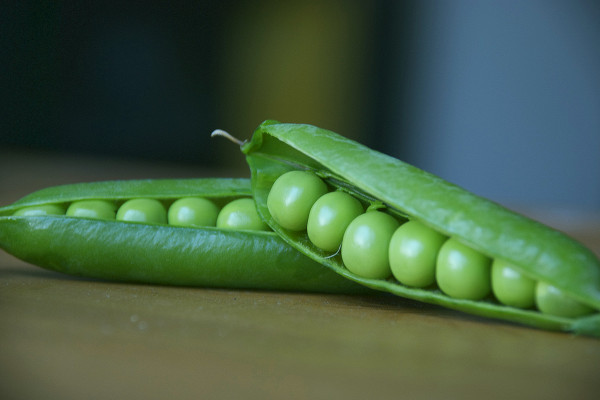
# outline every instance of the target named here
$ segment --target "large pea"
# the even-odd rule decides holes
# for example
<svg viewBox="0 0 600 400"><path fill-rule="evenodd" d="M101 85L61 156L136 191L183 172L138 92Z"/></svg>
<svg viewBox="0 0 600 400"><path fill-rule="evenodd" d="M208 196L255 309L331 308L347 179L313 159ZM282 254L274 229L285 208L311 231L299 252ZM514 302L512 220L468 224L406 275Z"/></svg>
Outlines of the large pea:
<svg viewBox="0 0 600 400"><path fill-rule="evenodd" d="M357 275L365 278L380 279L388 278L391 274L388 256L388 252L390 240L394 232L399 225L398 221L390 215L379 211L370 211L359 216L350 223L343 237L341 253L344 264L348 270Z"/></svg>
<svg viewBox="0 0 600 400"><path fill-rule="evenodd" d="M167 224L167 213L165 208L161 202L155 199L132 199L125 202L117 211L116 219L121 221Z"/></svg>
<svg viewBox="0 0 600 400"><path fill-rule="evenodd" d="M40 205L25 207L15 211L14 216L34 216L57 215L64 215L66 210L64 206L60 204L48 204L44 205Z"/></svg>
<svg viewBox="0 0 600 400"><path fill-rule="evenodd" d="M450 237L442 246L438 255L436 271L436 278L439 288L450 297L462 299L477 300L484 298L489 294L491 289L490 268L491 260L482 254L454 239Z"/></svg>
<svg viewBox="0 0 600 400"><path fill-rule="evenodd" d="M68 208L66 212L66 216L76 217L98 219L112 220L116 218L116 205L114 202L103 200L82 200L73 202Z"/></svg>
<svg viewBox="0 0 600 400"><path fill-rule="evenodd" d="M426 287L435 283L435 273L437 257L439 250L446 240L445 236L417 221L413 220L400 226L394 233L391 239L389 249L389 257L391 270L395 278L400 282L406 285L414 287Z"/></svg>
<svg viewBox="0 0 600 400"><path fill-rule="evenodd" d="M268 230L268 226L263 221L258 214L254 200L249 198L243 198L234 200L223 207L217 218L216 227L226 229L249 230Z"/></svg>
<svg viewBox="0 0 600 400"><path fill-rule="evenodd" d="M187 197L176 200L171 206L170 205L167 216L169 225L196 227L208 227L216 225L217 218L219 211L219 207L213 202L204 198Z"/></svg>
<svg viewBox="0 0 600 400"><path fill-rule="evenodd" d="M594 309L573 299L558 288L545 282L539 281L537 284L535 294L535 301L539 310L544 313L567 318L575 318L592 313Z"/></svg>
<svg viewBox="0 0 600 400"><path fill-rule="evenodd" d="M269 193L267 200L267 206L270 213L274 220L283 228L295 231L302 231L306 229L309 215L311 208L318 198L327 193L327 186L318 176L311 172L307 171L290 171L280 176L274 183Z"/></svg>
<svg viewBox="0 0 600 400"><path fill-rule="evenodd" d="M535 305L535 293L536 281L520 273L514 265L501 259L495 259L492 264L491 280L492 284L492 290L498 301L506 305L521 308L529 308Z"/></svg>
<svg viewBox="0 0 600 400"><path fill-rule="evenodd" d="M347 193L339 191L335 191L322 196L315 202L310 211L307 224L307 233L310 240L314 245L324 250L333 252L338 250L342 242L343 236L346 229L351 222L365 211L362 205L356 198Z"/></svg>

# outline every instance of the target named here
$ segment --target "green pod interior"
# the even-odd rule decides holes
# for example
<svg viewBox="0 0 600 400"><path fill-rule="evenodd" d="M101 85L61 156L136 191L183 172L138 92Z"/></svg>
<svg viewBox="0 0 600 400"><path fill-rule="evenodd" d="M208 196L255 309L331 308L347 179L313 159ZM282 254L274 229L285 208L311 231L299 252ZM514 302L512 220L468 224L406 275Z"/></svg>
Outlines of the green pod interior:
<svg viewBox="0 0 600 400"><path fill-rule="evenodd" d="M57 216L13 216L15 211L25 207L49 204L64 204L78 200L99 199L121 201L130 198L156 198L167 202L181 197L200 196L222 203L232 199L251 194L250 181L246 179L187 179L183 180L151 180L102 182L57 186L37 191L6 207L0 208L0 247L18 258L38 266L72 275L115 281L187 286L251 289L303 291L334 293L364 293L368 290L339 276L292 248L272 232L224 230L212 227L195 228Z"/></svg>
<svg viewBox="0 0 600 400"><path fill-rule="evenodd" d="M375 151L327 130L309 125L289 124L266 121L255 131L251 141L241 146L252 171L252 186L259 213L272 228L294 247L349 279L369 287L413 299L433 303L479 315L507 320L547 329L570 330L600 337L600 322L597 315L573 319L545 315L537 311L523 310L488 302L453 299L436 290L429 290L409 288L392 280L365 279L350 273L343 265L339 256L330 257L311 244L305 233L291 232L278 226L269 213L266 202L270 189L277 177L290 170L299 169L312 170L336 187L345 189L364 199L385 204L393 213L417 220L450 237L454 237L489 257L505 259L517 266L525 275L551 283L579 301L600 310L600 263L593 253L576 241L551 228L513 212L493 202L475 195L442 179L387 155Z"/></svg>

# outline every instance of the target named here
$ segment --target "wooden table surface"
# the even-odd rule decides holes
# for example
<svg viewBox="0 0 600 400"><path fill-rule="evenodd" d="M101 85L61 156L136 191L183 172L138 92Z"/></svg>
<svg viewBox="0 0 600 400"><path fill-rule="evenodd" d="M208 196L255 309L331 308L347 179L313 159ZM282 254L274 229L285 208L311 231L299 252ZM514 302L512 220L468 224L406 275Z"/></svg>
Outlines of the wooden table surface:
<svg viewBox="0 0 600 400"><path fill-rule="evenodd" d="M219 399L223 398L268 399L462 398L596 399L600 388L600 340L538 330L464 315L453 311L388 296L356 296L183 288L111 283L74 278L26 264L0 250L0 399ZM206 176L206 171L150 163L0 150L0 204L5 205L36 189L56 184L109 179ZM595 219L559 217L548 215L600 255L600 226Z"/></svg>

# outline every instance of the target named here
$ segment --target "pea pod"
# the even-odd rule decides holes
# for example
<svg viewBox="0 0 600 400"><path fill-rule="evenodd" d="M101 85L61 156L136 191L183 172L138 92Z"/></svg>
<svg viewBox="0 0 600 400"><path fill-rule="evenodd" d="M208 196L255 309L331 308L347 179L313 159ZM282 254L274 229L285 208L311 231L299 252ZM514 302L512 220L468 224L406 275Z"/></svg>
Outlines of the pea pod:
<svg viewBox="0 0 600 400"><path fill-rule="evenodd" d="M213 227L187 227L74 217L62 215L18 216L20 210L31 208L38 209L51 205L64 210L71 203L84 200L104 200L118 204L128 199L156 199L167 205L182 197L198 196L210 199L221 206L231 200L251 196L250 183L248 179L187 179L183 180L145 180L98 182L51 187L33 193L0 210L0 248L27 262L49 269L72 275L116 281L171 285L251 289L306 291L337 293L364 293L365 289L340 277L291 248L272 232L224 229Z"/></svg>
<svg viewBox="0 0 600 400"><path fill-rule="evenodd" d="M416 220L439 233L456 240L490 258L506 260L527 277L553 285L577 301L596 310L600 310L600 261L590 250L558 231L513 212L493 202L475 195L438 177L384 154L377 152L334 133L314 126L266 121L256 129L251 140L241 146L251 170L253 192L259 213L271 228L290 244L305 254L347 278L368 287L401 296L482 316L500 319L545 329L569 331L600 337L600 316L597 312L585 317L565 317L546 314L536 310L511 307L503 305L493 299L472 300L449 297L437 287L421 288L409 287L392 278L378 279L362 277L349 271L344 264L340 255L321 250L310 241L305 231L285 229L276 222L267 204L270 191L277 179L289 170L311 170L333 188L350 193L370 207L382 208L399 220Z"/></svg>

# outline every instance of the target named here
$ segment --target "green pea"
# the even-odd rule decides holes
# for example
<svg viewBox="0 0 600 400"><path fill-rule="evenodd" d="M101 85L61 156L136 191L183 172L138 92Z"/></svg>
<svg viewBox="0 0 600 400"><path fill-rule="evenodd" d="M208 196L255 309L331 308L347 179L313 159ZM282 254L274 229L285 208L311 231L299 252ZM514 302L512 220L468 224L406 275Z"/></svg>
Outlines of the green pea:
<svg viewBox="0 0 600 400"><path fill-rule="evenodd" d="M523 275L514 265L501 259L495 259L492 263L492 269L491 274L492 278L492 290L496 298L503 304L519 308L530 308L534 306L535 302L535 290L536 284L535 280Z"/></svg>
<svg viewBox="0 0 600 400"><path fill-rule="evenodd" d="M361 277L376 279L384 279L389 277L391 273L388 256L388 251L390 240L395 230L399 225L398 221L390 215L379 211L370 211L359 216L350 223L343 237L341 253L344 264L349 271Z"/></svg>
<svg viewBox="0 0 600 400"><path fill-rule="evenodd" d="M114 202L102 200L82 200L71 203L66 212L66 216L77 217L99 219L112 220L116 218L116 206Z"/></svg>
<svg viewBox="0 0 600 400"><path fill-rule="evenodd" d="M193 197L187 197L176 200L170 207L167 214L168 224L178 226L199 227L204 226L208 227L217 225L216 224L219 209L215 203L205 198Z"/></svg>
<svg viewBox="0 0 600 400"><path fill-rule="evenodd" d="M243 198L232 201L223 207L217 218L216 226L219 228L228 229L265 231L270 229L268 227L259 216L253 199L249 198Z"/></svg>
<svg viewBox="0 0 600 400"><path fill-rule="evenodd" d="M347 193L339 191L335 191L322 196L315 202L310 211L307 224L307 233L310 240L314 245L324 250L333 252L338 250L342 242L343 236L346 229L350 222L363 213L364 209L360 202L355 198Z"/></svg>
<svg viewBox="0 0 600 400"><path fill-rule="evenodd" d="M439 250L447 238L443 235L417 221L413 220L400 226L394 233L390 241L389 254L390 264L391 270L395 278L400 282L408 286L417 287L426 287L435 283L435 270L437 257Z"/></svg>
<svg viewBox="0 0 600 400"><path fill-rule="evenodd" d="M312 172L304 171L290 171L280 176L274 183L269 193L267 201L267 206L270 213L274 220L283 228L294 231L302 231L306 229L310 210L317 199L327 193L327 187L323 181Z"/></svg>
<svg viewBox="0 0 600 400"><path fill-rule="evenodd" d="M568 296L561 290L556 287L545 282L539 281L537 284L535 292L535 301L539 310L544 313L567 318L574 318L586 315L594 312L594 309L575 300Z"/></svg>
<svg viewBox="0 0 600 400"><path fill-rule="evenodd" d="M126 201L119 209L117 212L116 219L121 221L167 224L167 213L165 208L159 200L143 198L141 199L134 199Z"/></svg>
<svg viewBox="0 0 600 400"><path fill-rule="evenodd" d="M43 204L45 205L40 205L25 207L18 210L13 214L16 216L34 216L57 215L65 215L65 206L58 204Z"/></svg>
<svg viewBox="0 0 600 400"><path fill-rule="evenodd" d="M479 300L487 296L491 291L490 266L491 260L482 254L454 239L450 237L442 246L438 255L436 271L436 277L437 283L441 290L449 296L456 298L474 300Z"/></svg>

